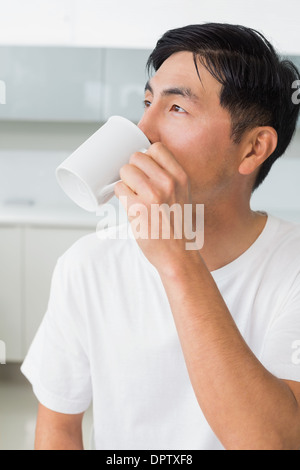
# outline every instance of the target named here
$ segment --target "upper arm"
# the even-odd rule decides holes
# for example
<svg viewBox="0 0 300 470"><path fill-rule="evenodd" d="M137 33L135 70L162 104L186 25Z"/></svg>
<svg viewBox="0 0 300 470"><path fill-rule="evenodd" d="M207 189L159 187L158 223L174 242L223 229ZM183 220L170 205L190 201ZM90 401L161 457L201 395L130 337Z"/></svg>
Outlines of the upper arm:
<svg viewBox="0 0 300 470"><path fill-rule="evenodd" d="M35 445L35 450L78 450L83 449L82 432L82 421L84 413L74 414L65 414L56 412L49 409L41 404L39 404L36 428Z"/></svg>
<svg viewBox="0 0 300 470"><path fill-rule="evenodd" d="M300 448L300 382L289 380L282 379L282 382L285 383L288 387L290 391L293 396L294 404L294 415L295 419L294 421L289 423L289 427L292 428L295 438L295 449L299 450Z"/></svg>
<svg viewBox="0 0 300 470"><path fill-rule="evenodd" d="M300 425L300 382L289 380L282 379L282 380L289 388L294 398L295 404L296 407L299 412L299 427Z"/></svg>

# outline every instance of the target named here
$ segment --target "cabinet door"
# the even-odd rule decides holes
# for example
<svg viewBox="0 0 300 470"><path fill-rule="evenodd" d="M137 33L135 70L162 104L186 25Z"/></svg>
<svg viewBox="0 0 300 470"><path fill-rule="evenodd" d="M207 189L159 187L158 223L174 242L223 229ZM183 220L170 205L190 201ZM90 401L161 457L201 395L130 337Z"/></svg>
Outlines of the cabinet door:
<svg viewBox="0 0 300 470"><path fill-rule="evenodd" d="M79 229L47 228L32 227L26 229L25 238L25 267L24 271L25 295L24 315L25 319L25 349L24 353L25 355L46 311L49 297L52 274L57 260L76 240L85 235L92 232L93 229Z"/></svg>
<svg viewBox="0 0 300 470"><path fill-rule="evenodd" d="M0 107L0 118L8 120L79 121L100 121L102 117L101 113L102 89L102 53L101 49L62 47L39 47L1 46L0 51L0 77L6 84L6 105Z"/></svg>
<svg viewBox="0 0 300 470"><path fill-rule="evenodd" d="M22 357L22 314L21 310L22 306L21 259L22 230L17 227L0 227L0 340L4 342L6 347L6 361L19 361Z"/></svg>
<svg viewBox="0 0 300 470"><path fill-rule="evenodd" d="M105 76L104 81L105 85L104 106L104 116L106 120L112 115L121 115L135 122L139 121L143 113L143 104L144 90L147 79L146 69L145 68L148 57L151 51L149 50L141 50L107 49L105 52Z"/></svg>

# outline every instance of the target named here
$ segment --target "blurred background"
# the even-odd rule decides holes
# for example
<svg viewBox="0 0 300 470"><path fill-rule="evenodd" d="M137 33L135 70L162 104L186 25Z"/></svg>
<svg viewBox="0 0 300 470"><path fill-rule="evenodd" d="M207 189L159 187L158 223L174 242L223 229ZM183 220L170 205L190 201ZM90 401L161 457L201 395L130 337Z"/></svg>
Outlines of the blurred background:
<svg viewBox="0 0 300 470"><path fill-rule="evenodd" d="M147 0L0 0L0 364L0 445L0 449L32 449L37 404L29 386L19 372L19 367L46 310L52 272L57 259L76 239L95 230L98 221L96 216L76 207L64 194L55 181L55 168L111 116L115 114L127 117L137 123L143 112L143 92L146 79L145 64L149 54L159 38L166 30L192 23L223 22L242 24L257 29L267 37L282 55L291 58L300 68L300 0L227 0ZM293 141L283 158L276 163L264 184L253 194L252 207L300 223L300 128L299 123ZM84 439L88 448L91 419L90 411L84 421Z"/></svg>

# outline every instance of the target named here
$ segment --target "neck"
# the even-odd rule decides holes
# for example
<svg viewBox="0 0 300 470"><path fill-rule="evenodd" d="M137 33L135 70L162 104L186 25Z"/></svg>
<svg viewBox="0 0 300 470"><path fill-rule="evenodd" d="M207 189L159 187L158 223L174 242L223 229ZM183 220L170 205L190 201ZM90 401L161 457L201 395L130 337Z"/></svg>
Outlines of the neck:
<svg viewBox="0 0 300 470"><path fill-rule="evenodd" d="M222 203L218 202L217 206L208 204L204 204L204 244L200 252L209 270L212 271L220 268L231 262L237 258L249 248L259 236L265 227L267 216L262 213L251 211L249 201L243 204L239 201L238 205Z"/></svg>

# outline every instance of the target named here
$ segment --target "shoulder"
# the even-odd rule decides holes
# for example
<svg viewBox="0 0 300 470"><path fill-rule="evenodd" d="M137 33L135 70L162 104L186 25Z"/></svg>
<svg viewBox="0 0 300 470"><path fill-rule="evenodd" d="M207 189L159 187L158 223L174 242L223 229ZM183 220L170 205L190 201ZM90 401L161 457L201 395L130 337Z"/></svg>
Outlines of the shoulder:
<svg viewBox="0 0 300 470"><path fill-rule="evenodd" d="M59 259L59 264L69 269L81 269L86 270L92 266L101 266L103 267L117 259L123 259L127 257L137 256L137 245L130 229L129 223L113 227L105 230L100 229L90 234L83 236L67 249L63 255Z"/></svg>
<svg viewBox="0 0 300 470"><path fill-rule="evenodd" d="M269 241L272 245L280 251L289 252L291 256L296 258L300 258L300 224L298 224L274 217L270 216L270 222L275 229L273 235Z"/></svg>
<svg viewBox="0 0 300 470"><path fill-rule="evenodd" d="M272 278L276 277L281 280L281 283L292 283L296 277L299 278L300 268L300 225L281 219L270 216L269 225L268 237L265 238L265 242L264 261L263 258L261 263L266 265L272 273Z"/></svg>

